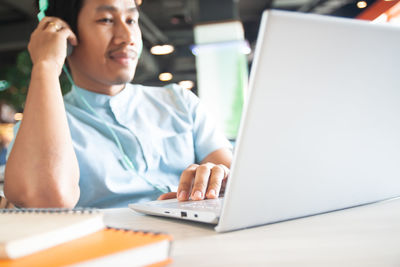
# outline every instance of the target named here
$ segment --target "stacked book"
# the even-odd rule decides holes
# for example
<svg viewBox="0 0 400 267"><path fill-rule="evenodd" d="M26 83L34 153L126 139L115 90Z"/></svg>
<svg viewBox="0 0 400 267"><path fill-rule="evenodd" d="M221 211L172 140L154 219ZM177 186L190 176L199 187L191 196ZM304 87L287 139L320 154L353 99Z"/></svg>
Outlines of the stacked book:
<svg viewBox="0 0 400 267"><path fill-rule="evenodd" d="M105 227L102 213L92 209L0 209L0 266L8 267L29 266L103 266L144 266L148 265L157 266L165 265L171 261L169 253L170 251L171 237L163 234L112 228Z"/></svg>

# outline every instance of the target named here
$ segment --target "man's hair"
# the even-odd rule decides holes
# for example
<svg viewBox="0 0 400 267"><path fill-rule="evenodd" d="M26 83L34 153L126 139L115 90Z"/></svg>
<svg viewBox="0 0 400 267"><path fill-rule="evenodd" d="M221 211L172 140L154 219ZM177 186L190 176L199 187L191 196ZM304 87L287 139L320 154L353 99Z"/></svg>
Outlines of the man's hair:
<svg viewBox="0 0 400 267"><path fill-rule="evenodd" d="M84 0L48 0L48 8L45 12L46 16L58 17L68 23L74 33L78 36L77 27L77 21L79 13L83 5ZM134 1L138 7L142 2L142 0L134 0ZM39 0L36 0L36 6L39 13Z"/></svg>
<svg viewBox="0 0 400 267"><path fill-rule="evenodd" d="M78 35L77 28L77 23L78 15L83 5L84 0L48 0L48 8L45 12L46 16L58 17L68 23L74 33ZM39 0L37 0L36 3L37 10L39 11Z"/></svg>

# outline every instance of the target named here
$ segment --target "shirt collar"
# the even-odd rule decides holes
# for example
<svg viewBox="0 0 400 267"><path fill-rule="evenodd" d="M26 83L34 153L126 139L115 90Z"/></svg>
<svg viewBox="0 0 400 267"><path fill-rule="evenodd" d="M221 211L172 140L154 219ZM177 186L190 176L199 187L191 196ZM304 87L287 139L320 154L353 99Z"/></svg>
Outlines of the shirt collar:
<svg viewBox="0 0 400 267"><path fill-rule="evenodd" d="M90 110L92 108L96 110L98 109L111 108L112 112L120 114L119 113L126 110L127 106L136 106L138 90L136 90L139 85L135 85L127 83L124 89L117 94L113 96L111 96L94 92L84 89L75 85L73 85L71 90L69 94L71 98L75 100L75 105L85 110ZM87 104L84 103L87 102Z"/></svg>
<svg viewBox="0 0 400 267"><path fill-rule="evenodd" d="M77 86L78 85L73 85L71 91L73 98L81 104L86 105L83 103L82 96L90 106L95 107L105 107L110 106L110 102L130 102L131 98L134 93L134 85L127 83L123 89L117 94L113 96L108 95L94 92Z"/></svg>
<svg viewBox="0 0 400 267"><path fill-rule="evenodd" d="M94 92L84 89L75 85L73 85L71 91L71 93L74 99L81 105L85 106L87 106L83 103L85 99L86 101L90 106L95 107L104 107L109 105L109 102L112 96L107 95Z"/></svg>

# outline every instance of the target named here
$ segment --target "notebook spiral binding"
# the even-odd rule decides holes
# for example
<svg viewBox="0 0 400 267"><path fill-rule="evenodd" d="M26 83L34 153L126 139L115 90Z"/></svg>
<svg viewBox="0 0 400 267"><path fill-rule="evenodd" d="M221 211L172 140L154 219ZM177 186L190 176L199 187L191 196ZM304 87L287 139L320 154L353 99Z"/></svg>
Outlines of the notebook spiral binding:
<svg viewBox="0 0 400 267"><path fill-rule="evenodd" d="M102 212L98 209L92 208L75 208L71 209L67 208L20 208L18 209L15 208L11 209L0 209L0 215L3 214L36 213L40 214L41 213L64 214L89 214L100 213ZM155 232L144 230L140 230L125 228L119 228L110 226L106 226L106 228L110 230L130 232L137 233L157 235L166 235L166 233L160 232Z"/></svg>
<svg viewBox="0 0 400 267"><path fill-rule="evenodd" d="M72 214L86 214L99 213L101 212L97 209L91 208L76 208L72 209L66 208L16 208L12 209L0 209L0 214L17 213L15 214L22 213L54 213L67 214L65 213Z"/></svg>
<svg viewBox="0 0 400 267"><path fill-rule="evenodd" d="M18 209L15 208L11 209L0 209L0 215L3 214L34 213L42 213L65 214L87 214L100 213L102 212L98 209L92 208L75 208L71 209L67 208L20 208ZM156 232L144 230L140 230L125 228L119 228L110 226L106 226L106 228L110 230L130 232L137 233L157 235L166 235L166 233L160 232Z"/></svg>

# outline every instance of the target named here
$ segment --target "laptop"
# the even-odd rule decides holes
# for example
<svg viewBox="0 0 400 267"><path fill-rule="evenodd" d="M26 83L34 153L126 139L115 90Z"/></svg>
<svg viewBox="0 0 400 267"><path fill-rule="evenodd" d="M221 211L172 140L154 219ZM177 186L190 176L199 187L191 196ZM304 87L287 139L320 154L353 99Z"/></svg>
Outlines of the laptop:
<svg viewBox="0 0 400 267"><path fill-rule="evenodd" d="M249 85L249 94L242 119L230 174L224 198L215 200L193 201L179 203L175 200L158 201L128 205L134 210L148 214L179 218L216 224L215 229L219 233L288 220L357 206L400 196L400 49L400 29L389 25L380 25L358 20L292 12L272 10L263 13Z"/></svg>

